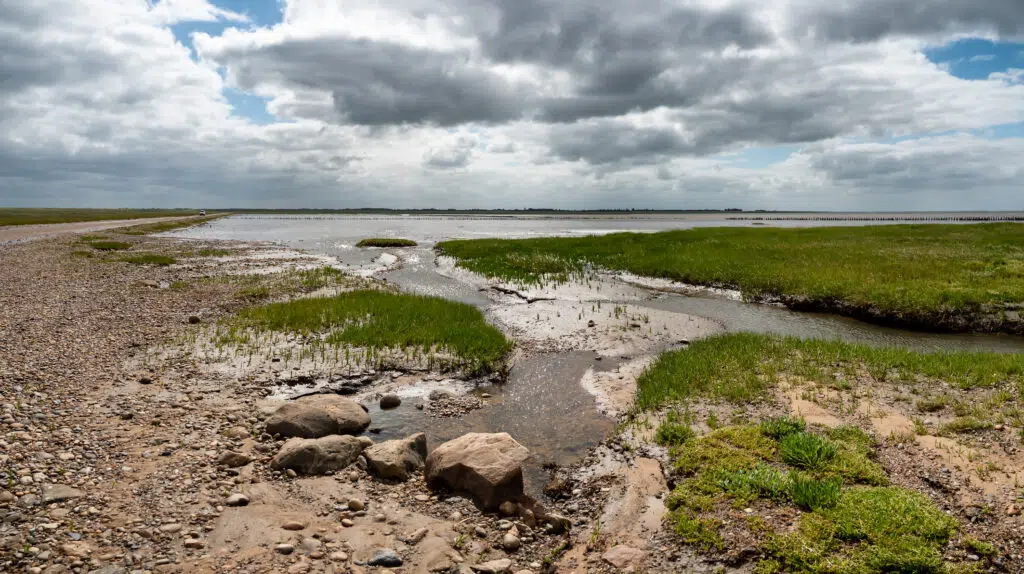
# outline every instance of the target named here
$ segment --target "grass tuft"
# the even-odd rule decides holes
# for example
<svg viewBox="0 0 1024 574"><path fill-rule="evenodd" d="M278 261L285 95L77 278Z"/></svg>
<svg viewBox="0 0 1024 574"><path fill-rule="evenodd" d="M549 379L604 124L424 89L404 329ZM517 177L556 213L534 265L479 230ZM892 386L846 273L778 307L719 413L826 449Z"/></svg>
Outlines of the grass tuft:
<svg viewBox="0 0 1024 574"><path fill-rule="evenodd" d="M780 452L782 460L788 464L798 468L814 471L822 471L835 459L838 452L836 445L830 441L818 435L806 432L799 432L784 436L780 442Z"/></svg>
<svg viewBox="0 0 1024 574"><path fill-rule="evenodd" d="M173 257L165 255L147 253L121 258L121 260L128 263L136 265L147 265L168 266L176 263L178 261Z"/></svg>
<svg viewBox="0 0 1024 574"><path fill-rule="evenodd" d="M102 251L108 251L125 250L129 249L133 246L129 243L114 241L96 241L88 244L93 248Z"/></svg>
<svg viewBox="0 0 1024 574"><path fill-rule="evenodd" d="M806 428L806 423L802 418L783 416L760 422L760 430L764 435L776 440L780 440L788 435L803 432Z"/></svg>
<svg viewBox="0 0 1024 574"><path fill-rule="evenodd" d="M793 503L801 509L809 511L819 510L835 506L840 499L842 482L839 478L823 479L817 479L794 471L790 476L788 493Z"/></svg>
<svg viewBox="0 0 1024 574"><path fill-rule="evenodd" d="M655 440L657 444L664 446L678 446L695 437L695 434L689 425L682 422L681 417L677 411L672 410L667 413L665 419L659 426L655 435Z"/></svg>
<svg viewBox="0 0 1024 574"><path fill-rule="evenodd" d="M371 247L396 248L407 247L414 247L418 245L415 241L407 239L397 238L369 238L359 241L355 246L362 248Z"/></svg>

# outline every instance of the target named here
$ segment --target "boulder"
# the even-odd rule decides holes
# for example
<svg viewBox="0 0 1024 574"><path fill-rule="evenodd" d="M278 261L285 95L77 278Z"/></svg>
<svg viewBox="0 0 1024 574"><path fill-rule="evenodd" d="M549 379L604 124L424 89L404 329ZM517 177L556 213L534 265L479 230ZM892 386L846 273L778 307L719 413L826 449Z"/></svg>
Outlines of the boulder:
<svg viewBox="0 0 1024 574"><path fill-rule="evenodd" d="M524 498L522 465L529 456L528 450L517 442L508 433L470 433L438 446L426 459L426 481L431 488L446 488L453 491L470 494L484 509L494 509L507 500L518 500Z"/></svg>
<svg viewBox="0 0 1024 574"><path fill-rule="evenodd" d="M370 424L370 417L358 403L336 395L313 395L295 400L280 407L267 419L266 430L269 435L279 435L283 437L317 438L333 435L358 434L365 430Z"/></svg>
<svg viewBox="0 0 1024 574"><path fill-rule="evenodd" d="M347 435L334 435L321 438L311 439L293 438L286 442L278 453L271 461L271 467L279 470L290 469L302 474L323 474L340 470L352 464L360 454L372 441L363 437L355 437Z"/></svg>
<svg viewBox="0 0 1024 574"><path fill-rule="evenodd" d="M382 397L379 402L380 409L391 409L396 408L401 405L401 399L398 395L392 394L387 394Z"/></svg>
<svg viewBox="0 0 1024 574"><path fill-rule="evenodd" d="M374 445L366 449L363 453L368 465L368 469L381 478L404 481L408 479L410 474L424 467L427 451L425 433L418 433L403 439L385 441Z"/></svg>

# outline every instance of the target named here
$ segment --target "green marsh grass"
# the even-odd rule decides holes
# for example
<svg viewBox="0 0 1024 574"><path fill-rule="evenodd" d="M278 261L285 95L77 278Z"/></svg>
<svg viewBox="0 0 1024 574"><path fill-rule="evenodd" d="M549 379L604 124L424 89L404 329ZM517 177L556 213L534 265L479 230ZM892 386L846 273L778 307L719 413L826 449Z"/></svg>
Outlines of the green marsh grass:
<svg viewBox="0 0 1024 574"><path fill-rule="evenodd" d="M162 209L75 209L53 208L0 208L0 226L35 224L45 224L79 222L166 217L198 215L198 210Z"/></svg>
<svg viewBox="0 0 1024 574"><path fill-rule="evenodd" d="M397 248L406 247L414 247L418 245L417 242L412 240L399 238L369 238L359 241L356 245L356 247L364 248L369 247Z"/></svg>
<svg viewBox="0 0 1024 574"><path fill-rule="evenodd" d="M859 369L865 369L878 381L912 380L921 377L945 381L966 389L999 386L1010 389L1017 398L1021 396L1020 382L1024 374L1024 354L1008 354L980 352L921 352L895 347L876 347L833 341L804 339L747 333L736 333L713 336L693 342L686 350L666 352L638 378L637 406L646 409L699 397L722 399L739 403L764 399L784 378L793 377L828 385L855 377Z"/></svg>
<svg viewBox="0 0 1024 574"><path fill-rule="evenodd" d="M460 266L489 277L526 285L583 278L590 269L608 269L696 284L736 288L749 298L786 297L810 306L849 312L861 310L899 322L933 325L949 315L975 314L987 306L1024 302L1024 225L1010 223L968 225L901 225L780 229L707 228L647 234L625 233L577 238L490 239L447 241L436 246L441 253L456 258Z"/></svg>
<svg viewBox="0 0 1024 574"><path fill-rule="evenodd" d="M373 350L390 349L415 349L425 354L437 351L452 353L459 358L458 367L477 372L497 371L512 345L499 330L487 323L479 310L472 306L439 298L374 290L356 290L329 297L318 297L264 305L243 310L231 319L221 337L224 344L244 344L253 333L268 332L286 333L311 338L319 338L326 347L351 349L358 348Z"/></svg>
<svg viewBox="0 0 1024 574"><path fill-rule="evenodd" d="M113 251L126 250L132 247L130 243L115 241L96 241L87 243L94 249L102 251Z"/></svg>
<svg viewBox="0 0 1024 574"><path fill-rule="evenodd" d="M146 265L165 266L172 265L178 261L173 257L165 255L149 253L141 253L143 254L134 255L122 258L121 261L136 265Z"/></svg>

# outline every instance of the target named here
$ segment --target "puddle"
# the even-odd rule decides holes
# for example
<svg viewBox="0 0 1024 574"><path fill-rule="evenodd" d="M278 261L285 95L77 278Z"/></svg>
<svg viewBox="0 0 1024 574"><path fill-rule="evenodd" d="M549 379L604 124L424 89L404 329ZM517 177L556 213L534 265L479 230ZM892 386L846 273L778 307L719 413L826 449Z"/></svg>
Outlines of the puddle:
<svg viewBox="0 0 1024 574"><path fill-rule="evenodd" d="M521 361L514 367L505 385L483 386L471 391L476 394L488 393L493 396L485 400L485 407L455 418L436 418L415 407L437 384L404 391L410 398L395 409L381 410L375 401L368 406L372 422L371 428L380 429L379 433L366 433L376 441L400 438L419 431L426 432L429 449L469 432L507 432L531 451L531 459L524 470L528 492L538 497L549 477L545 464L568 465L579 461L614 429L615 422L598 412L594 397L581 389L580 380L589 369L602 370L613 369L618 365L612 360L596 361L593 353L576 352L537 355Z"/></svg>

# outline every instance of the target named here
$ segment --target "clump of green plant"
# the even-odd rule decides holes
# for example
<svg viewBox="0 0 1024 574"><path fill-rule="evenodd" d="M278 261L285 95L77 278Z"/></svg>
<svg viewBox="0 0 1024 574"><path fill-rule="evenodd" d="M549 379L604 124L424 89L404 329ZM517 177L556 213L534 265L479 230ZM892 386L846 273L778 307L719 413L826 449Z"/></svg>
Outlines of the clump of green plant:
<svg viewBox="0 0 1024 574"><path fill-rule="evenodd" d="M791 484L790 476L767 463L759 463L754 468L734 471L726 471L719 473L718 484L725 493L736 498L742 504L746 504L753 500L761 498L779 501L784 501L790 492Z"/></svg>
<svg viewBox="0 0 1024 574"><path fill-rule="evenodd" d="M196 252L196 255L200 257L222 257L229 256L233 253L231 250L219 248L203 248Z"/></svg>
<svg viewBox="0 0 1024 574"><path fill-rule="evenodd" d="M761 431L764 435L776 440L780 440L789 435L799 433L805 431L806 427L806 422L801 418L784 416L765 420L760 423L760 427Z"/></svg>
<svg viewBox="0 0 1024 574"><path fill-rule="evenodd" d="M123 242L113 241L95 241L88 244L93 248L102 251L109 251L126 250L131 248L131 244Z"/></svg>
<svg viewBox="0 0 1024 574"><path fill-rule="evenodd" d="M371 247L393 248L412 247L419 245L415 241L407 239L397 238L369 238L359 241L356 245L356 247L364 248Z"/></svg>
<svg viewBox="0 0 1024 574"><path fill-rule="evenodd" d="M149 253L141 254L125 257L120 260L135 265L146 265L167 266L177 263L177 260L173 257L165 255Z"/></svg>
<svg viewBox="0 0 1024 574"><path fill-rule="evenodd" d="M931 413L941 411L950 405L951 401L949 395L939 395L934 397L918 400L916 404L917 409L922 412Z"/></svg>
<svg viewBox="0 0 1024 574"><path fill-rule="evenodd" d="M897 487L873 487L855 486L844 491L834 506L817 510L802 517L795 533L771 536L764 548L768 558L759 568L763 572L819 573L828 572L861 572L870 573L903 572L940 573L946 569L941 550L958 528L956 520L944 513L929 499L921 494Z"/></svg>
<svg viewBox="0 0 1024 574"><path fill-rule="evenodd" d="M965 433L976 432L993 428L993 423L988 421L969 416L965 417L959 417L952 421L941 426L937 433L941 435L948 435L960 433Z"/></svg>
<svg viewBox="0 0 1024 574"><path fill-rule="evenodd" d="M793 472L790 476L788 494L793 503L800 508L807 511L818 510L835 506L840 497L842 482L839 478L821 479L814 478L798 472Z"/></svg>
<svg viewBox="0 0 1024 574"><path fill-rule="evenodd" d="M887 486L884 472L872 459L875 439L858 427L845 425L814 434L798 419L776 419L757 425L728 426L686 441L672 450L678 482L665 503L671 512L670 521L681 540L708 553L725 549L718 512L726 505L742 509L761 499L774 504L791 504L803 512L796 532L778 535L756 515L749 516L746 522L764 544L765 559L756 566L758 572L832 573L939 572L944 566L941 549L956 529L956 522L940 511L929 499L910 491Z"/></svg>
<svg viewBox="0 0 1024 574"><path fill-rule="evenodd" d="M689 425L683 422L680 414L674 410L670 410L666 415L665 419L658 427L655 434L655 440L657 444L664 446L678 446L695 437L695 434Z"/></svg>
<svg viewBox="0 0 1024 574"><path fill-rule="evenodd" d="M964 547L971 552L983 558L990 558L997 555L998 551L993 544L969 536L963 540Z"/></svg>
<svg viewBox="0 0 1024 574"><path fill-rule="evenodd" d="M72 251L71 255L75 257L84 258L93 258L94 254L89 251L80 250Z"/></svg>
<svg viewBox="0 0 1024 574"><path fill-rule="evenodd" d="M780 451L783 462L798 468L816 471L824 470L836 457L838 450L834 443L818 435L804 431L785 435L780 442Z"/></svg>

